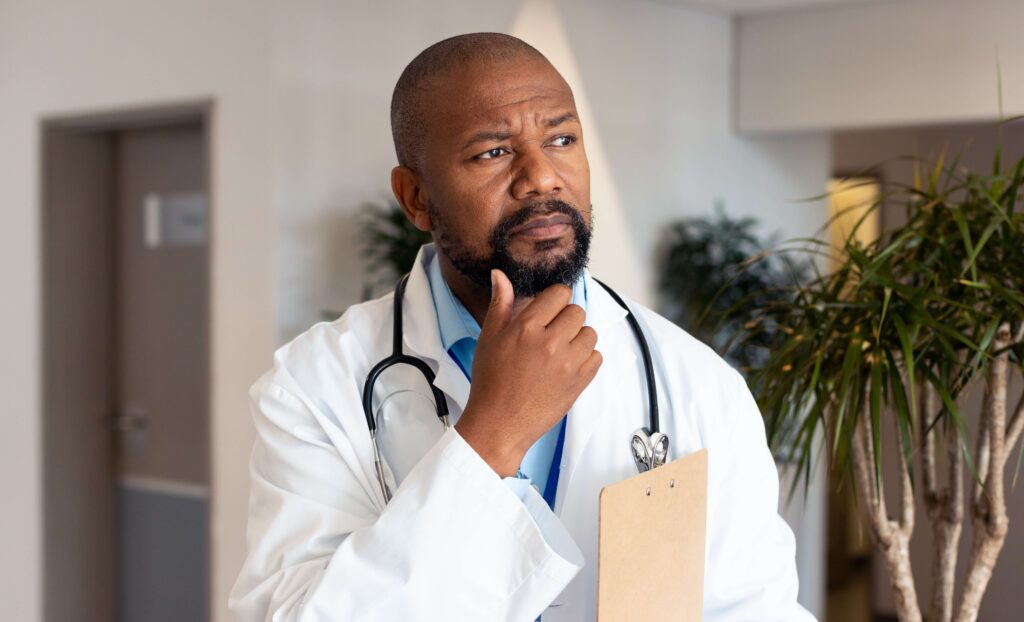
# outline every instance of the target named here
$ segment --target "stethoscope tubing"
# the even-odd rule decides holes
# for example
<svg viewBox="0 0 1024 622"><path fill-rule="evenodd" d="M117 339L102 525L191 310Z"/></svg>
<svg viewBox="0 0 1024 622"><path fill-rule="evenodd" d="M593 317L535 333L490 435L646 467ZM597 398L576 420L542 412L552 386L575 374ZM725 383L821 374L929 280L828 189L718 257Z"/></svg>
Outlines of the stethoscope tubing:
<svg viewBox="0 0 1024 622"><path fill-rule="evenodd" d="M448 406L444 393L434 385L435 373L423 359L404 354L402 350L403 334L403 297L409 276L408 272L399 279L394 294L393 341L392 353L372 367L365 381L362 396L362 404L373 447L375 471L386 503L390 501L392 494L384 476L383 463L377 440L377 427L372 407L373 388L379 376L387 369L398 364L408 364L419 370L429 384L435 403L436 414L446 429L450 427ZM638 321L625 301L607 284L594 278L626 312L626 318L634 334L640 350L646 378L649 410L649 428L639 428L631 439L631 451L638 468L642 472L664 463L668 450L668 437L660 432L660 422L655 373L649 347Z"/></svg>
<svg viewBox="0 0 1024 622"><path fill-rule="evenodd" d="M362 396L362 404L368 427L372 434L376 434L376 423L372 408L373 387L378 378L385 370L397 364L409 364L418 369L425 377L431 389L435 402L435 406L438 418L447 426L447 419L449 412L446 399L442 391L434 385L435 375L433 371L425 361L419 358L402 353L403 327L402 300L409 274L405 274L400 280L396 287L394 295L393 342L392 354L379 362L370 371L366 379Z"/></svg>
<svg viewBox="0 0 1024 622"><path fill-rule="evenodd" d="M640 349L647 383L647 387L649 410L649 428L646 432L650 435L660 432L660 421L657 391L652 358L648 344L638 321L626 303L610 286L599 280L592 277L594 281L601 285L622 308L626 310L626 318L633 331Z"/></svg>

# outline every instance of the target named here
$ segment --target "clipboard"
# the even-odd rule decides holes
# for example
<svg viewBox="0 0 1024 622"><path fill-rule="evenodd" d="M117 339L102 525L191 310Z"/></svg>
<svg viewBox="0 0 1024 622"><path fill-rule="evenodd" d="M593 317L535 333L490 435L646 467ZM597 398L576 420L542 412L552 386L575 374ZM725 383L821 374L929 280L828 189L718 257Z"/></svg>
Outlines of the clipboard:
<svg viewBox="0 0 1024 622"><path fill-rule="evenodd" d="M707 491L707 449L702 449L672 462L603 488L599 497L597 614L598 622L653 620L661 622L700 622L702 614L705 551Z"/></svg>

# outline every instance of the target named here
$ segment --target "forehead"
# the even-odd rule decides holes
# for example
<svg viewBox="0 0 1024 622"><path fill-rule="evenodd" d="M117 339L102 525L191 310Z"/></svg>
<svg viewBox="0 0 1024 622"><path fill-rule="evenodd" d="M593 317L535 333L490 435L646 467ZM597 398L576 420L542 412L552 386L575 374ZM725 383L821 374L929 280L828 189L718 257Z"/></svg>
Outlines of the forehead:
<svg viewBox="0 0 1024 622"><path fill-rule="evenodd" d="M521 120L531 124L575 110L572 91L562 77L545 59L525 58L520 59L472 63L445 76L435 84L429 96L436 104L428 107L427 122L428 135L435 139L456 138L467 132L519 125Z"/></svg>

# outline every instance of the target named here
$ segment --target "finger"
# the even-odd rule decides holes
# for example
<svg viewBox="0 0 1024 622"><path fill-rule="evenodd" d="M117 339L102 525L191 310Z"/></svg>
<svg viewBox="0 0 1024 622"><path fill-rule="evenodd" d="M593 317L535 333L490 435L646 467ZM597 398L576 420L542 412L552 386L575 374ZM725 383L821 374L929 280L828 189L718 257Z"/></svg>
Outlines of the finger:
<svg viewBox="0 0 1024 622"><path fill-rule="evenodd" d="M589 326L583 326L572 340L570 344L573 349L581 353L589 353L593 351L596 346L598 340L598 336L595 330Z"/></svg>
<svg viewBox="0 0 1024 622"><path fill-rule="evenodd" d="M529 323L536 323L543 327L548 325L561 310L570 302L572 295L572 290L569 286L562 284L554 284L539 293L519 315L516 320Z"/></svg>
<svg viewBox="0 0 1024 622"><path fill-rule="evenodd" d="M599 350L593 350L591 354L580 368L580 375L584 378L587 385L593 380L603 362L603 357Z"/></svg>
<svg viewBox="0 0 1024 622"><path fill-rule="evenodd" d="M512 305L514 298L513 288L507 276L500 269L492 269L491 274L491 301L481 329L481 334L492 334L500 331L509 323L512 312Z"/></svg>
<svg viewBox="0 0 1024 622"><path fill-rule="evenodd" d="M547 331L555 334L562 335L566 341L572 340L579 332L585 321L585 312L581 306L574 304L568 304L553 318L546 327Z"/></svg>

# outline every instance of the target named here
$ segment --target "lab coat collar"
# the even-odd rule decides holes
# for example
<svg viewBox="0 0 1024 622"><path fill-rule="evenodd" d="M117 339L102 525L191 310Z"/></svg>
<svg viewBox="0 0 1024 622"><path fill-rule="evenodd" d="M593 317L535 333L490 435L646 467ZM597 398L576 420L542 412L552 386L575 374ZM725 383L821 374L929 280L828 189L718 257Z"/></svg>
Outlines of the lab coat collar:
<svg viewBox="0 0 1024 622"><path fill-rule="evenodd" d="M604 416L610 416L600 399L600 392L593 389L595 384L602 381L602 377L611 378L620 370L627 370L635 364L636 354L631 342L634 338L628 325L623 321L627 313L591 276L589 269L584 270L588 300L585 324L591 326L598 334L597 349L605 354L604 361L592 385L580 395L570 413L562 462L562 475L559 490L571 482L572 473L593 431L602 425ZM407 353L433 362L432 368L436 370L435 385L458 406L458 414L464 410L469 395L470 385L464 374L445 353L439 331L437 317L430 290L427 268L436 251L433 243L421 246L408 280L403 307L404 334L403 339ZM573 411L581 412L581 416L572 416ZM613 366L617 372L610 371Z"/></svg>
<svg viewBox="0 0 1024 622"><path fill-rule="evenodd" d="M458 405L458 413L464 409L469 393L469 382L461 371L446 353L442 343L438 325L437 313L431 294L427 269L430 260L436 252L433 243L420 247L406 286L403 319L404 327L403 342L407 353L434 363L431 367L435 369L435 386L443 392Z"/></svg>

